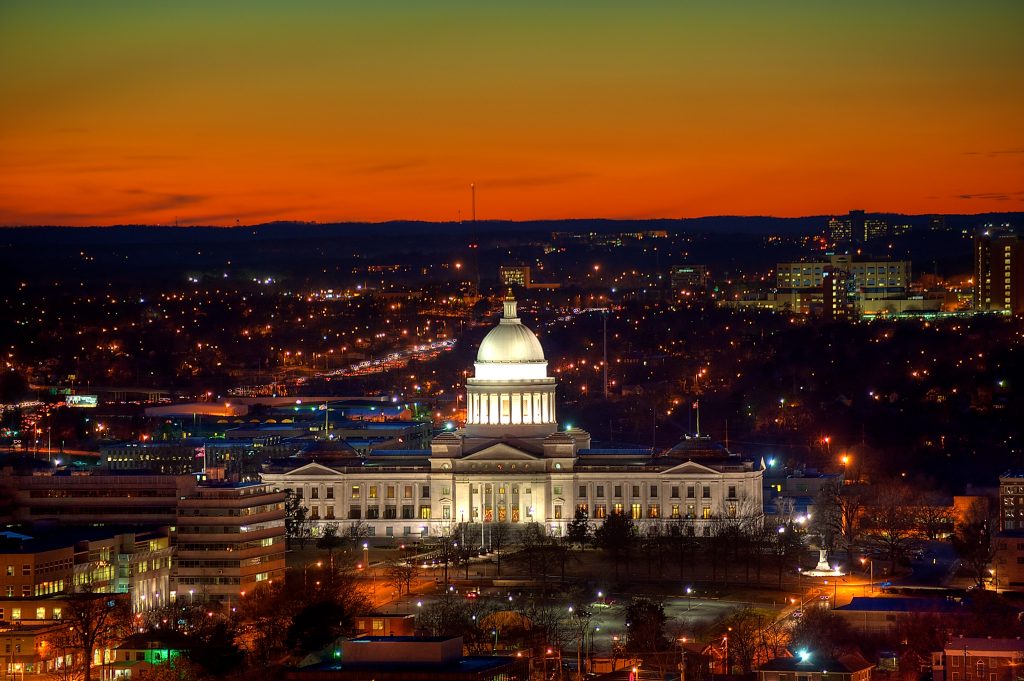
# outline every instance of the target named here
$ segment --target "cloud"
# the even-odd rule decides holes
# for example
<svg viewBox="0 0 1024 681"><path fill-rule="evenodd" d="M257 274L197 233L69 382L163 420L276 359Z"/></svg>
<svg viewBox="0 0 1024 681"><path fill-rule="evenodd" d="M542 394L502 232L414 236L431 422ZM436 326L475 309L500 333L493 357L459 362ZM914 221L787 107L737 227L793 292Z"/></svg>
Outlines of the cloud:
<svg viewBox="0 0 1024 681"><path fill-rule="evenodd" d="M960 194L956 198L967 200L979 199L982 200L1007 201L1015 199L1024 200L1024 191L1017 191L1013 192L991 192Z"/></svg>
<svg viewBox="0 0 1024 681"><path fill-rule="evenodd" d="M982 155L992 157L1010 155L1020 155L1024 154L1024 148L1011 148L1007 149L986 151L968 151L963 153L966 155Z"/></svg>

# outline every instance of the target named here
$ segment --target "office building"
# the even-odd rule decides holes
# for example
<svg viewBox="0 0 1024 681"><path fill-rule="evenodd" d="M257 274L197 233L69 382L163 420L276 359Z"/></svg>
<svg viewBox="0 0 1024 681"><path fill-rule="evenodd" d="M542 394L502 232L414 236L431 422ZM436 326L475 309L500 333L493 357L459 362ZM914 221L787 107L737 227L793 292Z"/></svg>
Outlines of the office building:
<svg viewBox="0 0 1024 681"><path fill-rule="evenodd" d="M974 309L981 311L998 311L1011 314L1024 314L1024 244L1019 235L1003 231L987 230L976 235L974 243Z"/></svg>

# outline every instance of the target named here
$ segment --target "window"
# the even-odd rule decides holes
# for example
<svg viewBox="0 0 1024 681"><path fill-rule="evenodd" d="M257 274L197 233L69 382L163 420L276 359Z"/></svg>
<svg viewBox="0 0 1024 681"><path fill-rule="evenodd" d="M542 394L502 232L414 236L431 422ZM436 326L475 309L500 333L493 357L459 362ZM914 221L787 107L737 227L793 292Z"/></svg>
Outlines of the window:
<svg viewBox="0 0 1024 681"><path fill-rule="evenodd" d="M14 596L14 587L12 586L7 586L6 589L6 597L11 598Z"/></svg>
<svg viewBox="0 0 1024 681"><path fill-rule="evenodd" d="M368 499L378 499L378 487L375 485L370 485L368 491Z"/></svg>
<svg viewBox="0 0 1024 681"><path fill-rule="evenodd" d="M421 505L419 508L419 518L429 520L431 516L431 507L428 505Z"/></svg>
<svg viewBox="0 0 1024 681"><path fill-rule="evenodd" d="M622 486L620 485L615 485L613 489L613 496L617 498L623 497L622 496Z"/></svg>
<svg viewBox="0 0 1024 681"><path fill-rule="evenodd" d="M624 510L623 505L622 503L615 503L613 506L613 512L620 515L622 514Z"/></svg>
<svg viewBox="0 0 1024 681"><path fill-rule="evenodd" d="M402 505L402 519L414 519L414 509L413 505L409 504L410 505Z"/></svg>
<svg viewBox="0 0 1024 681"><path fill-rule="evenodd" d="M658 487L655 485L651 485L650 488L650 492L649 497L652 498L657 498L658 496Z"/></svg>
<svg viewBox="0 0 1024 681"><path fill-rule="evenodd" d="M335 518L334 513L334 505L327 505L325 509L325 518L329 520L333 520Z"/></svg>
<svg viewBox="0 0 1024 681"><path fill-rule="evenodd" d="M688 486L687 489L687 498L695 498L695 488L692 486Z"/></svg>
<svg viewBox="0 0 1024 681"><path fill-rule="evenodd" d="M11 613L11 619L14 621L21 620L21 610L20 606L15 608L12 608Z"/></svg>
<svg viewBox="0 0 1024 681"><path fill-rule="evenodd" d="M660 510L659 506L655 504L656 505L648 505L648 518L652 518L655 519L660 517Z"/></svg>
<svg viewBox="0 0 1024 681"><path fill-rule="evenodd" d="M430 489L429 485L421 485L421 499L430 499Z"/></svg>
<svg viewBox="0 0 1024 681"><path fill-rule="evenodd" d="M554 486L553 489L553 494L556 495L562 495L562 486Z"/></svg>
<svg viewBox="0 0 1024 681"><path fill-rule="evenodd" d="M310 516L309 516L311 520L318 520L320 516L319 513L319 507L313 506L310 510Z"/></svg>
<svg viewBox="0 0 1024 681"><path fill-rule="evenodd" d="M361 490L359 485L353 485L351 488L351 499L361 499Z"/></svg>
<svg viewBox="0 0 1024 681"><path fill-rule="evenodd" d="M711 488L708 486L704 486L702 490L702 498L708 499L711 498Z"/></svg>
<svg viewBox="0 0 1024 681"><path fill-rule="evenodd" d="M300 487L295 490L297 499L302 500L304 497L304 492L303 488Z"/></svg>
<svg viewBox="0 0 1024 681"><path fill-rule="evenodd" d="M329 485L326 489L326 499L330 500L335 498L334 497L334 487Z"/></svg>
<svg viewBox="0 0 1024 681"><path fill-rule="evenodd" d="M443 513L442 517L446 520L451 519L451 507L447 505L445 505L442 509Z"/></svg>
<svg viewBox="0 0 1024 681"><path fill-rule="evenodd" d="M6 572L7 576L14 576L14 566L12 565L7 565L7 569Z"/></svg>
<svg viewBox="0 0 1024 681"><path fill-rule="evenodd" d="M45 608L43 607L38 607L36 610L36 619L38 620L42 620L46 619L45 614Z"/></svg>
<svg viewBox="0 0 1024 681"><path fill-rule="evenodd" d="M30 586L23 586L22 589L22 597L30 597L32 594L32 587Z"/></svg>
<svg viewBox="0 0 1024 681"><path fill-rule="evenodd" d="M53 619L58 620L62 619L62 608L58 607L54 607L52 613ZM0 610L0 620L2 620L2 610Z"/></svg>
<svg viewBox="0 0 1024 681"><path fill-rule="evenodd" d="M314 499L319 499L319 488L317 487L312 487L311 489L311 493L310 498L316 500Z"/></svg>
<svg viewBox="0 0 1024 681"><path fill-rule="evenodd" d="M641 503L632 503L631 506L631 518L635 520L640 519L642 516Z"/></svg>
<svg viewBox="0 0 1024 681"><path fill-rule="evenodd" d="M357 505L351 505L349 513L349 519L361 519L361 508Z"/></svg>
<svg viewBox="0 0 1024 681"><path fill-rule="evenodd" d="M443 496L447 496L451 494L451 488L447 486L443 487L442 488L441 493Z"/></svg>
<svg viewBox="0 0 1024 681"><path fill-rule="evenodd" d="M579 503L576 507L577 514L581 513L585 516L589 516L589 507L587 503Z"/></svg>
<svg viewBox="0 0 1024 681"><path fill-rule="evenodd" d="M728 486L728 498L733 499L737 498L736 497L736 487L734 486Z"/></svg>
<svg viewBox="0 0 1024 681"><path fill-rule="evenodd" d="M675 499L675 498L679 498L679 486L672 486L671 489L671 497Z"/></svg>
<svg viewBox="0 0 1024 681"><path fill-rule="evenodd" d="M581 498L586 498L587 496L587 489L586 485L580 485L578 489L578 497Z"/></svg>
<svg viewBox="0 0 1024 681"><path fill-rule="evenodd" d="M687 509L686 516L688 518L695 518L695 504L687 504L686 509Z"/></svg>
<svg viewBox="0 0 1024 681"><path fill-rule="evenodd" d="M396 493L395 486L388 485L386 491L386 499L395 499Z"/></svg>
<svg viewBox="0 0 1024 681"><path fill-rule="evenodd" d="M556 520L562 518L562 506L557 504L555 505L554 506L554 517Z"/></svg>
<svg viewBox="0 0 1024 681"><path fill-rule="evenodd" d="M711 511L710 507L704 507L702 510L702 518L705 519L710 519L711 517Z"/></svg>
<svg viewBox="0 0 1024 681"><path fill-rule="evenodd" d="M367 507L367 513L366 515L367 519L378 519L380 514L379 507L375 506Z"/></svg>
<svg viewBox="0 0 1024 681"><path fill-rule="evenodd" d="M672 509L671 516L674 519L680 519L680 504L672 504L671 509Z"/></svg>
<svg viewBox="0 0 1024 681"><path fill-rule="evenodd" d="M598 519L604 519L606 516L606 508L604 504L595 505L594 517Z"/></svg>
<svg viewBox="0 0 1024 681"><path fill-rule="evenodd" d="M595 489L595 496L599 498L603 498L604 496L604 486L602 485L597 485Z"/></svg>
<svg viewBox="0 0 1024 681"><path fill-rule="evenodd" d="M403 489L403 499L413 499L413 485L406 485Z"/></svg>
<svg viewBox="0 0 1024 681"><path fill-rule="evenodd" d="M737 514L737 505L734 503L729 503L727 506L728 517L732 518L736 518Z"/></svg>
<svg viewBox="0 0 1024 681"><path fill-rule="evenodd" d="M375 631L383 631L385 627L384 626L384 621L380 619L373 619L372 622L372 629Z"/></svg>
<svg viewBox="0 0 1024 681"><path fill-rule="evenodd" d="M640 497L640 486L638 485L633 485L632 488L632 497L636 498Z"/></svg>
<svg viewBox="0 0 1024 681"><path fill-rule="evenodd" d="M25 576L30 576L31 574L31 566L29 565L23 565L22 568L22 575Z"/></svg>
<svg viewBox="0 0 1024 681"><path fill-rule="evenodd" d="M386 505L384 509L384 519L395 519L397 516L397 507L393 505Z"/></svg>

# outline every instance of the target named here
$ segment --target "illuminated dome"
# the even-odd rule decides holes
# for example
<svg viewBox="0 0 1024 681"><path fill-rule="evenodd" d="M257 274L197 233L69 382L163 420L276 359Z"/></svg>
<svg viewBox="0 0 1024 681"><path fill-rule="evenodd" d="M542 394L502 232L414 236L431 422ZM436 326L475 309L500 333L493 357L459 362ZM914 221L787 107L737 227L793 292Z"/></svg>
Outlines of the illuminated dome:
<svg viewBox="0 0 1024 681"><path fill-rule="evenodd" d="M481 343L476 361L482 363L500 363L545 362L544 352L539 341L531 330L523 325L516 312L516 301L509 293L504 302L504 314L499 324L488 333Z"/></svg>
<svg viewBox="0 0 1024 681"><path fill-rule="evenodd" d="M524 326L517 315L517 304L510 290L504 301L504 313L497 326L486 335L479 348L473 377L467 380L467 416L466 435L472 437L544 437L556 431L555 410L555 380L547 375L547 364L541 344L531 330Z"/></svg>

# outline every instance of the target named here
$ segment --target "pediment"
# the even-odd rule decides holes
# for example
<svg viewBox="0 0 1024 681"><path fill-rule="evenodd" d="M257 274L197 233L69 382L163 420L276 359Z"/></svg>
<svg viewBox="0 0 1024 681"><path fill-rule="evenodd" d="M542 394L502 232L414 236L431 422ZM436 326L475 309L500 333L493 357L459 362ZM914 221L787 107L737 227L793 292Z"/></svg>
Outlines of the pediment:
<svg viewBox="0 0 1024 681"><path fill-rule="evenodd" d="M694 474L721 475L721 472L708 467L691 460L683 462L678 465L664 471L661 475L686 474Z"/></svg>
<svg viewBox="0 0 1024 681"><path fill-rule="evenodd" d="M463 457L459 460L466 461L537 461L540 457L517 448L506 443L500 442L486 447Z"/></svg>
<svg viewBox="0 0 1024 681"><path fill-rule="evenodd" d="M284 474L285 477L315 476L330 476L337 477L341 475L339 472L316 462L312 462L292 470Z"/></svg>

